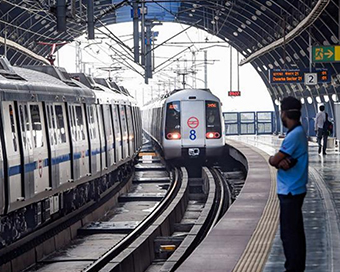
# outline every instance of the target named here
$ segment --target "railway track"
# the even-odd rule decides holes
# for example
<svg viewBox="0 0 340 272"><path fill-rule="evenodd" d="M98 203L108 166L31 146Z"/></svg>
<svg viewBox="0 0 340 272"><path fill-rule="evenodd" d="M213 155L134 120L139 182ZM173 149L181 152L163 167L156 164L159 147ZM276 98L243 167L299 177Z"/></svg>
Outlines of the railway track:
<svg viewBox="0 0 340 272"><path fill-rule="evenodd" d="M174 271L190 254L215 224L231 203L231 188L224 177L231 174L222 173L219 169L202 167L200 177L191 177L185 168L174 168L168 171L151 150L144 149L140 163L136 165L135 172L130 190L116 198L116 208L111 210L99 221L92 221L77 230L78 236L67 246L39 260L35 266L25 270L29 272L65 271L69 272L78 271L88 272L97 271L144 271L148 272L159 271ZM40 246L42 254L52 241L48 240ZM59 237L53 241L63 240L63 234L58 233ZM233 180L238 180L235 176Z"/></svg>

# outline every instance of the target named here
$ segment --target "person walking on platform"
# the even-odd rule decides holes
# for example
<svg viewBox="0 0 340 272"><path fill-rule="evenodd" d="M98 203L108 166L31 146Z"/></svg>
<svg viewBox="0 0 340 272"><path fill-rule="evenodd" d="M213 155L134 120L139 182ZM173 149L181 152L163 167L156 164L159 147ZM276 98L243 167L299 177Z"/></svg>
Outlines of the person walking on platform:
<svg viewBox="0 0 340 272"><path fill-rule="evenodd" d="M305 270L306 256L306 244L302 211L302 206L307 190L306 186L308 181L308 143L306 134L300 122L301 112L301 102L293 97L285 97L281 103L281 119L283 124L288 130L285 138L278 152L269 158L269 164L278 169L277 174L277 192L280 204L280 234L286 259L285 264L286 272L302 272Z"/></svg>
<svg viewBox="0 0 340 272"><path fill-rule="evenodd" d="M322 149L324 155L326 154L327 142L327 137L324 136L324 129L323 129L325 121L326 121L326 113L324 112L325 108L322 104L319 108L320 111L317 114L315 120L315 130L317 138L317 142L319 147L318 149L318 153L320 154ZM321 145L321 141L323 137L323 145Z"/></svg>

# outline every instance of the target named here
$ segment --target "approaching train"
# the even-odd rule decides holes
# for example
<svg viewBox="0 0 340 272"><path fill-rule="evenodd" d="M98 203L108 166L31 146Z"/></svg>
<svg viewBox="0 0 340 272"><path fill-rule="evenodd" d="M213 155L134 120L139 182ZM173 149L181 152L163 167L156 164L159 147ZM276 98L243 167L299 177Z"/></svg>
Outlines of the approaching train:
<svg viewBox="0 0 340 272"><path fill-rule="evenodd" d="M195 158L208 159L222 154L225 143L225 132L221 109L221 101L207 89L184 89L174 91L167 96L151 103L142 108L143 124L143 129L148 134L160 145L163 150L165 159L180 159Z"/></svg>
<svg viewBox="0 0 340 272"><path fill-rule="evenodd" d="M52 220L78 209L91 201L99 199L113 188L113 184L132 173L134 160L142 144L142 132L140 111L134 99L118 90L97 84L91 78L83 77L83 82L71 79L66 71L52 66L41 66L21 68L11 66L5 58L0 58L0 176L0 249Z"/></svg>

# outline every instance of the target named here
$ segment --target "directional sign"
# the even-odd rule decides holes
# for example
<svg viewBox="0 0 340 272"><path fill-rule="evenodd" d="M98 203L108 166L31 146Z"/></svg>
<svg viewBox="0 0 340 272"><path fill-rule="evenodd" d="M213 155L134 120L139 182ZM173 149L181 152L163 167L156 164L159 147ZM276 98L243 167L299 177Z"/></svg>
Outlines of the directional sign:
<svg viewBox="0 0 340 272"><path fill-rule="evenodd" d="M313 62L340 62L340 46L315 46L312 51L313 53Z"/></svg>

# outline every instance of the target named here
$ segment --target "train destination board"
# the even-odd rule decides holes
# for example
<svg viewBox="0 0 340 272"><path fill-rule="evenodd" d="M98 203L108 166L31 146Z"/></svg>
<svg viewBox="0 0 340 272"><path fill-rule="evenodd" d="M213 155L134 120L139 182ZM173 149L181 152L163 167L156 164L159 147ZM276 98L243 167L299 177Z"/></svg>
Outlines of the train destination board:
<svg viewBox="0 0 340 272"><path fill-rule="evenodd" d="M305 82L305 74L310 72L309 71L308 69L299 70L301 69L270 69L269 72L269 82L272 84L278 84L297 83L304 84ZM317 83L325 83L330 82L330 77L328 73L328 70L324 68L317 68L312 70L312 72L317 74Z"/></svg>
<svg viewBox="0 0 340 272"><path fill-rule="evenodd" d="M241 92L239 91L229 91L228 94L228 96L232 96L233 97L237 96L241 96Z"/></svg>

